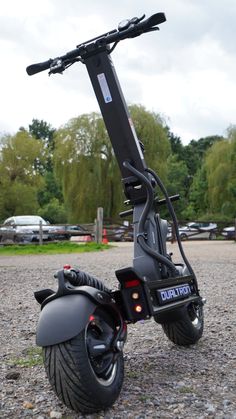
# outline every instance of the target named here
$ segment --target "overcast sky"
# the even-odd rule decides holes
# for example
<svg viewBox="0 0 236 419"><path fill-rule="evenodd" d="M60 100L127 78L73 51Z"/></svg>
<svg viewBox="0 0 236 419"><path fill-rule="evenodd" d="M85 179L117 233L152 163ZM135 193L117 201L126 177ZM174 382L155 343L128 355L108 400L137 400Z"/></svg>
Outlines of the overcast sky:
<svg viewBox="0 0 236 419"><path fill-rule="evenodd" d="M127 102L143 104L147 109L161 114L174 133L179 136L185 144L191 140L209 135L224 134L229 125L236 123L236 0L145 0L98 0L9 0L0 2L0 47L1 55L0 78L0 132L15 133L21 125L27 127L33 118L43 119L57 129L71 118L81 114L98 110L98 106L84 65L77 64L66 71L63 76L56 75L49 78L47 71L31 77L26 75L25 66L61 55L74 48L79 43L116 27L121 20L135 16L140 16L144 13L148 16L157 12L165 12L168 21L161 25L159 31L121 42L113 53L113 60Z"/></svg>

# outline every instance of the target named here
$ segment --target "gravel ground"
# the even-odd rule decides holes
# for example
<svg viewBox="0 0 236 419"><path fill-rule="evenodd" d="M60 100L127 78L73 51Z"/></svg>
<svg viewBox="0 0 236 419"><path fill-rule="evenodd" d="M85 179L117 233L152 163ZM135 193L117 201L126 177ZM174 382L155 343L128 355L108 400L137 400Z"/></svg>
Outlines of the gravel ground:
<svg viewBox="0 0 236 419"><path fill-rule="evenodd" d="M185 250L197 275L202 294L208 299L205 308L205 330L202 338L197 345L187 348L177 347L166 338L161 329L153 320L129 326L127 343L125 349L125 378L121 395L112 408L105 412L87 416L87 418L197 418L236 418L236 306L235 302L236 290L236 243L225 242L185 242ZM1 296L0 315L1 334L0 338L1 352L0 389L1 393L0 418L28 418L33 417L37 419L56 418L73 419L83 417L69 410L59 402L46 380L43 364L33 365L33 361L38 358L35 352L35 332L39 311L39 307L33 297L33 291L45 287L55 287L54 272L66 263L76 266L106 280L108 284L114 286L115 282L114 270L123 266L132 264L132 244L125 244L108 251L75 255L0 257L1 276L0 285ZM169 250L177 254L176 245L169 244Z"/></svg>

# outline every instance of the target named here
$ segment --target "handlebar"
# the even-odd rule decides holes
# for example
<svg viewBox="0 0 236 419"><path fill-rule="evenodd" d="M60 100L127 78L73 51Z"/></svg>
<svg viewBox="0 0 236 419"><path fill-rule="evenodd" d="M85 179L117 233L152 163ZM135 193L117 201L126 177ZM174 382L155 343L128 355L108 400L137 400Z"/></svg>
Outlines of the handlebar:
<svg viewBox="0 0 236 419"><path fill-rule="evenodd" d="M80 61L87 56L95 54L101 49L112 43L116 44L121 40L128 38L133 38L142 34L143 33L151 31L158 30L157 24L158 25L166 21L165 13L157 13L144 20L145 14L140 18L135 17L129 20L122 21L118 26L118 29L113 30L80 44L73 50L62 56L39 63L33 64L27 67L26 71L28 75L33 75L48 69L50 69L50 74L64 71L67 67L77 61Z"/></svg>

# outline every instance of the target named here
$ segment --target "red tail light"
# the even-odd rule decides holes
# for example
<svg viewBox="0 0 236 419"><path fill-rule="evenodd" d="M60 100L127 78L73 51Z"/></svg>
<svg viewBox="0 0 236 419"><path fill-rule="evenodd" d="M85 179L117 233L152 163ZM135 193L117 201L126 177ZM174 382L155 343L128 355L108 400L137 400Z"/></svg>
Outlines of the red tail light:
<svg viewBox="0 0 236 419"><path fill-rule="evenodd" d="M135 279L131 280L125 281L125 288L130 288L135 287L140 285L140 280L138 279Z"/></svg>

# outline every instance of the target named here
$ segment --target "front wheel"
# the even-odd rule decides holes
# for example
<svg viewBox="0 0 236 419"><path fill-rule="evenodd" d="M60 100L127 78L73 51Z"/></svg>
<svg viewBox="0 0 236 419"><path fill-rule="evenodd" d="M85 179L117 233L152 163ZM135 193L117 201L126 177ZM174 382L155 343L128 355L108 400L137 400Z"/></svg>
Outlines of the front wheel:
<svg viewBox="0 0 236 419"><path fill-rule="evenodd" d="M164 332L169 339L174 343L181 346L188 346L197 342L201 337L203 333L204 323L204 319L203 306L193 303L184 308L183 312L179 320L168 323L163 323L162 326Z"/></svg>
<svg viewBox="0 0 236 419"><path fill-rule="evenodd" d="M124 375L124 366L123 353L114 351L111 345L116 331L116 326L110 314L101 309L97 309L84 330L74 338L69 341L43 348L45 369L51 385L58 396L66 406L77 412L86 413L93 413L110 407L118 397L122 387Z"/></svg>

